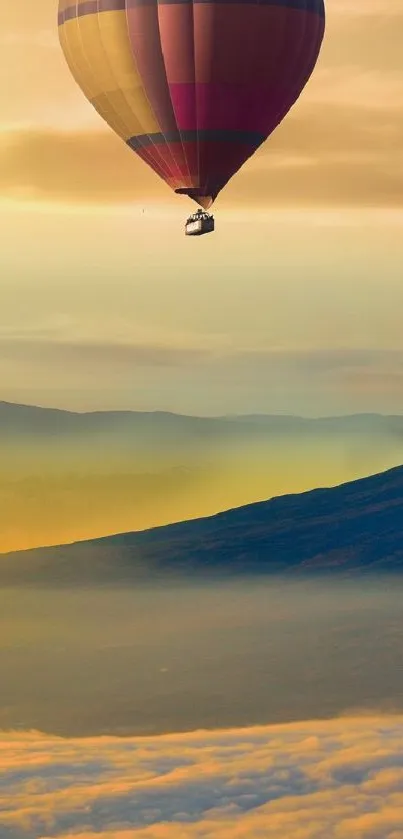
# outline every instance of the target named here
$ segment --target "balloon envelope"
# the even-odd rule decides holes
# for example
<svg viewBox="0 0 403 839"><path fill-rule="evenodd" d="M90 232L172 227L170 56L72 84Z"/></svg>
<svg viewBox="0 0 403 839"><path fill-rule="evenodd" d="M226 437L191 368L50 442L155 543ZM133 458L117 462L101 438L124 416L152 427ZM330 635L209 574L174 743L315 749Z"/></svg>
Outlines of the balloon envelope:
<svg viewBox="0 0 403 839"><path fill-rule="evenodd" d="M325 16L323 0L157 0L59 0L59 33L62 49L73 76L95 108L118 135L174 190L192 197L203 207L208 207L233 175L275 129L300 95L316 64L324 32Z"/></svg>

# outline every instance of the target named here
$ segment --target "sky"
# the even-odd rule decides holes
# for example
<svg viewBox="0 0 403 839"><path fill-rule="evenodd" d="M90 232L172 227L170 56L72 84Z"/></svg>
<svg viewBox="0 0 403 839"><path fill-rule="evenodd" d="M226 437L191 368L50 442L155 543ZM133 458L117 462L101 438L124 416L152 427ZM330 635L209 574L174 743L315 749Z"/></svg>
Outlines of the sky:
<svg viewBox="0 0 403 839"><path fill-rule="evenodd" d="M403 0L327 0L327 34L317 69L303 96L281 128L229 185L216 204L216 233L196 241L183 238L183 222L194 205L173 195L101 122L71 78L56 38L56 0L0 2L0 399L75 409L160 409L199 414L263 412L321 415L365 411L403 413L402 259L403 255L403 68L401 48ZM111 607L95 610L94 636L105 644L88 651L92 635L80 630L69 594L63 610L54 595L53 610L35 596L36 619L17 611L7 593L18 637L8 627L0 636L6 692L0 699L2 717L17 708L12 730L0 731L0 834L8 839L161 839L231 839L402 839L403 721L400 704L400 614L383 621L375 645L366 629L342 640L350 624L344 599L339 601L344 625L329 638L328 672L319 667L317 652L328 640L317 619L305 619L316 642L307 644L293 669L267 643L255 673L272 696L273 673L279 673L275 688L284 695L280 710L293 701L302 707L303 680L291 690L288 681L304 669L307 696L340 661L351 670L323 700L323 707L356 689L378 708L369 712L347 709L344 717L243 728L229 721L226 729L150 736L57 736L51 732L52 715L67 705L85 721L110 708L105 702L89 702L97 678L109 683L119 706L113 722L123 726L126 712L138 715L138 691L123 687L118 668L141 648L148 654L153 639L142 632L138 610L129 608L137 626L126 639L110 637L116 620ZM159 660L160 638L144 664L143 690L160 679L167 684L146 694L144 706L162 724L152 702L174 698L173 683L192 710L195 703L176 676L180 651L188 643L193 665L191 688L197 691L203 677L215 721L219 704L229 714L252 680L240 681L239 655L249 650L232 642L240 608L233 602L228 626L209 623L228 643L238 679L229 698L222 695L223 657L215 659L206 621L190 600L196 636L209 646L211 657L198 655L190 634L153 619L173 648L172 660ZM7 547L54 542L62 532L21 530L22 515L14 517ZM277 618L294 650L304 633L290 631L290 615ZM25 490L41 504L41 516L53 517L37 482ZM29 718L39 705L48 722L47 732L34 730ZM64 633L68 632L77 669L69 670ZM391 701L381 716L378 687ZM209 610L219 623L223 614L221 605ZM128 608L122 611L122 634L128 627ZM48 685L41 675L53 680L53 692L41 693ZM7 493L24 498L17 483ZM115 527L105 517L101 535ZM373 665L377 653L387 673ZM66 672L50 666L53 655ZM29 707L14 702L13 689ZM264 639L259 624L254 637ZM27 600L18 592L22 611Z"/></svg>
<svg viewBox="0 0 403 839"><path fill-rule="evenodd" d="M327 0L327 33L318 66L302 97L277 132L232 181L216 202L216 233L198 240L183 238L183 222L194 204L173 194L100 120L71 77L58 44L54 0L38 0L34 5L15 0L0 10L0 399L83 410L96 409L162 409L194 414L264 412L321 415L362 411L403 412L402 262L403 254L403 65L401 55L402 0Z"/></svg>

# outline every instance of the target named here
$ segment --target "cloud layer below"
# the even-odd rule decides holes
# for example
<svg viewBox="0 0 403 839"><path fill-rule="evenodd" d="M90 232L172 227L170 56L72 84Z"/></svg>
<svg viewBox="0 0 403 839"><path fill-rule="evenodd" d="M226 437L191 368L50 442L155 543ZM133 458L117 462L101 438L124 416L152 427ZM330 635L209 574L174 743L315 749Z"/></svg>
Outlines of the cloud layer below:
<svg viewBox="0 0 403 839"><path fill-rule="evenodd" d="M0 740L0 825L2 839L126 839L280 839L400 839L403 835L403 716L364 716L257 728L144 738L119 738L63 739L35 733L3 733Z"/></svg>

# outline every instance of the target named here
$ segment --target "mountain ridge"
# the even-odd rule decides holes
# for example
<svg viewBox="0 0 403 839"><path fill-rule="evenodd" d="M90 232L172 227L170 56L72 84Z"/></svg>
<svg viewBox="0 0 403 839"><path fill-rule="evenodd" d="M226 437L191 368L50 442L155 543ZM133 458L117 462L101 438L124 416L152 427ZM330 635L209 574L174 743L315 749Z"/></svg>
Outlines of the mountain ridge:
<svg viewBox="0 0 403 839"><path fill-rule="evenodd" d="M191 414L166 410L105 409L82 411L24 403L16 403L0 399L0 413L4 410L19 410L26 412L60 415L67 415L71 417L95 417L107 415L115 417L124 416L156 416L175 417L187 419L214 420L240 420L247 419L252 420L271 419L300 420L310 422L318 422L330 420L336 420L374 418L403 420L403 414L385 414L378 412L355 412L351 414L322 415L316 416L285 413L259 413L203 415Z"/></svg>
<svg viewBox="0 0 403 839"><path fill-rule="evenodd" d="M326 487L281 496L235 508L199 519L184 521L140 531L133 531L57 546L0 555L0 584L7 585L20 582L60 585L100 582L109 584L181 576L266 574L376 571L394 571L400 573L403 569L403 466L398 466L383 472L330 488Z"/></svg>
<svg viewBox="0 0 403 839"><path fill-rule="evenodd" d="M315 417L308 417L290 414L234 414L211 416L202 416L158 410L152 411L119 410L89 411L76 411L0 401L0 435L7 437L57 435L61 436L94 433L100 434L123 433L132 435L138 431L148 436L157 432L170 435L186 433L195 437L221 435L225 432L232 435L274 432L281 435L291 433L371 433L403 436L403 415L390 415L371 412Z"/></svg>

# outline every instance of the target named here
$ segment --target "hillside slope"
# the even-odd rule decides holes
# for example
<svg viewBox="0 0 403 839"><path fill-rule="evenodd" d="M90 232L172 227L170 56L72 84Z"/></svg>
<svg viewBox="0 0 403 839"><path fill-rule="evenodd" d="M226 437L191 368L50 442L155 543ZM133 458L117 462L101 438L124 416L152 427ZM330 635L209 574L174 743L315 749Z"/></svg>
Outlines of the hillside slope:
<svg viewBox="0 0 403 839"><path fill-rule="evenodd" d="M235 509L210 517L139 532L125 533L100 539L57 547L8 554L0 557L0 585L24 584L59 585L121 584L131 580L152 580L173 575L300 573L331 571L356 572L367 570L399 572L403 569L403 466L383 473L329 489L320 489L296 495L289 495Z"/></svg>

